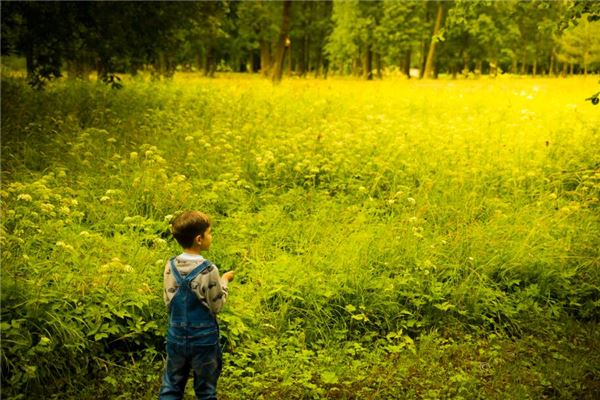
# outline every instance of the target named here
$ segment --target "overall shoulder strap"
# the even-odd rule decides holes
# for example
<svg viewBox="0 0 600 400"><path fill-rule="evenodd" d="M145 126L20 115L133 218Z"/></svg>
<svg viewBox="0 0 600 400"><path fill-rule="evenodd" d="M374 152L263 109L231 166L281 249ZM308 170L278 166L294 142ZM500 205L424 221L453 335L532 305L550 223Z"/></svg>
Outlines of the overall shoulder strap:
<svg viewBox="0 0 600 400"><path fill-rule="evenodd" d="M207 268L212 265L212 262L208 260L204 260L204 261L193 269L185 278L186 282L190 282Z"/></svg>
<svg viewBox="0 0 600 400"><path fill-rule="evenodd" d="M175 265L175 257L172 257L170 260L170 268L172 273L175 278L177 285L181 286L183 279L181 275Z"/></svg>

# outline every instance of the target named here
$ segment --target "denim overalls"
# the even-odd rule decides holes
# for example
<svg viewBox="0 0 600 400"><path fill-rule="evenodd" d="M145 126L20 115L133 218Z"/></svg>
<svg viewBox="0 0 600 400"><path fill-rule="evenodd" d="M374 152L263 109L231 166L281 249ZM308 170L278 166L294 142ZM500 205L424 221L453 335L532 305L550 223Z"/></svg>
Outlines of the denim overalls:
<svg viewBox="0 0 600 400"><path fill-rule="evenodd" d="M178 289L169 305L169 326L166 341L167 363L159 396L159 400L183 399L186 384L191 369L194 376L194 388L197 398L203 400L216 399L217 381L221 371L222 365L221 349L219 343L219 332L216 318L200 301L193 292L191 288L191 281L210 266L211 262L207 260L193 269L187 276L182 277L175 265L175 258L171 258L170 263L170 269L176 280Z"/></svg>

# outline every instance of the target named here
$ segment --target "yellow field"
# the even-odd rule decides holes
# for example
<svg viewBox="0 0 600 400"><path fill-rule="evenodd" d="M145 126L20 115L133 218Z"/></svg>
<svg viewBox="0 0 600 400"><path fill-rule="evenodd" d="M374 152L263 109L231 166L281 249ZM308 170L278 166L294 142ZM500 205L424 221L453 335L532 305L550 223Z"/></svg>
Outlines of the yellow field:
<svg viewBox="0 0 600 400"><path fill-rule="evenodd" d="M58 81L41 92L29 90L19 78L2 78L2 397L91 398L154 398L160 383L166 315L162 301L162 269L166 258L180 251L168 235L168 221L181 209L202 209L214 218L214 243L208 256L224 271L237 270L227 308L220 318L226 359L220 390L223 399L560 398L591 399L598 390L600 277L599 203L600 181L600 107L583 100L600 90L598 78L532 79L503 76L496 79L419 81L396 78L367 82L335 77L327 80L286 79L277 87L257 76L223 75L211 80L195 74L177 74L172 81L159 83L124 78L125 88L116 91L94 82Z"/></svg>

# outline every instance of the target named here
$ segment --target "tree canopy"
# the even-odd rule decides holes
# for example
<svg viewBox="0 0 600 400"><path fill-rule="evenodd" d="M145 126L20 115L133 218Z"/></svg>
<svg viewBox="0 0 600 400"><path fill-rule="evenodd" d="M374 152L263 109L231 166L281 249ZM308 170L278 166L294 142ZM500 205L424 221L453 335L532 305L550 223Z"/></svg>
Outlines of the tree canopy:
<svg viewBox="0 0 600 400"><path fill-rule="evenodd" d="M600 70L599 49L600 2L572 0L550 1L431 0L413 1L378 0L374 1L354 0L271 2L221 0L203 2L2 2L2 55L16 54L25 58L30 84L41 87L46 80L61 76L66 69L69 76L83 77L95 70L100 79L110 81L115 73L136 73L143 69L151 72L156 77L169 77L178 69L199 70L211 77L216 71L259 72L269 77L287 74L325 76L329 73L352 74L370 79L395 71L411 77L411 69L423 77L436 77L440 74L496 74L506 72L525 74L587 73Z"/></svg>

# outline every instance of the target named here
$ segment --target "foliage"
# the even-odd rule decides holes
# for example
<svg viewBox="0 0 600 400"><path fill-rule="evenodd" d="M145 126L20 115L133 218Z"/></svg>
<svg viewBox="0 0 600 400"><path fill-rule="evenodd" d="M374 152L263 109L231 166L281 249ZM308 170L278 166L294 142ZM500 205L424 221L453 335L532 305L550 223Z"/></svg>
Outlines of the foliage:
<svg viewBox="0 0 600 400"><path fill-rule="evenodd" d="M589 22L585 14L579 24L573 28L566 31L561 40L561 49L559 57L568 62L574 63L578 63L583 66L586 74L588 70L589 65L595 63L600 63L600 21L595 21Z"/></svg>
<svg viewBox="0 0 600 400"><path fill-rule="evenodd" d="M180 250L168 234L168 221L178 209L201 209L214 217L214 244L208 256L224 271L237 270L228 305L220 318L226 363L219 393L226 399L253 398L593 398L597 390L600 284L598 242L599 148L597 110L585 102L590 83L582 79L417 82L286 81L276 88L264 80L234 76L215 81L184 73L167 84L127 78L120 92L92 82L56 80L42 92L29 89L23 79L2 78L2 322L2 398L154 398L161 380L166 312L162 303L162 271L166 258Z"/></svg>
<svg viewBox="0 0 600 400"><path fill-rule="evenodd" d="M456 77L460 70L468 77L469 72L497 74L509 71L514 74L556 74L558 62L574 65L572 73L598 71L598 64L587 60L597 58L597 49L581 47L587 43L572 38L582 20L594 27L600 17L597 2L568 0L562 1L489 1L416 1L361 0L316 2L297 0L288 17L290 50L284 58L287 73L305 77L309 72L326 77L329 69L336 73L360 75L372 80L374 69L380 78L399 69L408 76L411 68L419 68L421 77L448 73ZM283 63L275 60L284 1L259 2L219 0L204 2L156 2L150 6L143 2L2 2L2 54L25 56L31 86L41 89L48 80L60 77L66 69L69 77L86 78L94 69L102 80L116 73L136 73L142 70L151 71L155 79L171 78L176 70L199 70L212 77L218 71L260 72L265 76L270 76L274 66ZM444 22L434 33L438 7ZM562 57L556 58L557 50L562 46ZM578 56L590 52L585 58Z"/></svg>

